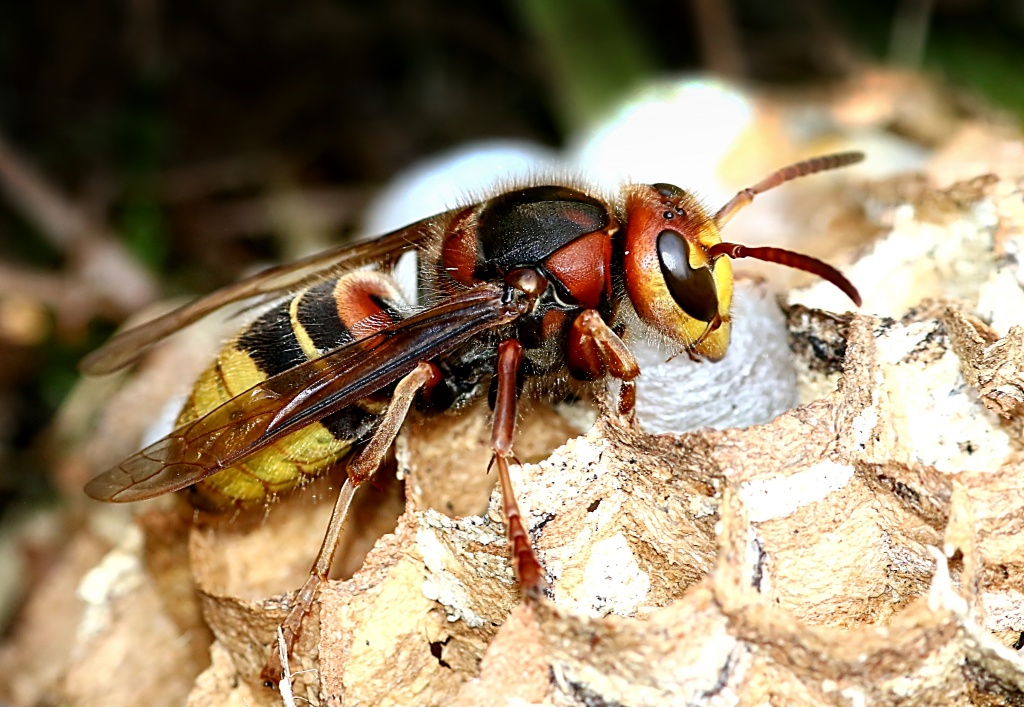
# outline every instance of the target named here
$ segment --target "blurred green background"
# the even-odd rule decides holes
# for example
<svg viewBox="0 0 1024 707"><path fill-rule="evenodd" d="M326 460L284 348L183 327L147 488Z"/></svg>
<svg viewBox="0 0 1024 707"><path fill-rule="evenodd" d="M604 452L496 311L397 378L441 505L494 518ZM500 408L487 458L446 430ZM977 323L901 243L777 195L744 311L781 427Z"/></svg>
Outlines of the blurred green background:
<svg viewBox="0 0 1024 707"><path fill-rule="evenodd" d="M75 361L109 335L134 306L158 295L202 292L234 279L258 263L293 255L304 230L337 241L356 230L363 205L389 176L422 156L471 139L516 136L558 146L568 132L595 119L630 87L650 77L672 72L709 71L776 86L836 81L873 62L910 66L965 87L1019 119L1024 115L1024 3L1008 0L719 2L632 0L477 2L466 0L384 0L374 3L333 0L294 0L288 3L234 0L44 0L0 3L0 513L53 500L47 473L54 449L47 425L77 377ZM90 290L87 272L97 249L110 242L121 246L122 269L141 278L138 290L116 297L117 281ZM282 202L305 209L305 229L281 217Z"/></svg>

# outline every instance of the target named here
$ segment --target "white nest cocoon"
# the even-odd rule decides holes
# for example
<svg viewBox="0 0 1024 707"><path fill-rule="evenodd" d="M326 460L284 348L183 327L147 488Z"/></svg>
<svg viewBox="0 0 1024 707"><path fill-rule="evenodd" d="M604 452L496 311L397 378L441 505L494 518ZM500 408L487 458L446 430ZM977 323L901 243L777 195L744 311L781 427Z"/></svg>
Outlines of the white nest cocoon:
<svg viewBox="0 0 1024 707"><path fill-rule="evenodd" d="M392 179L370 205L363 220L363 232L368 236L380 235L459 206L464 206L477 202L484 196L500 192L507 185L530 180L536 175L553 174L560 171L558 153L540 144L522 140L490 140L469 143L415 164Z"/></svg>
<svg viewBox="0 0 1024 707"><path fill-rule="evenodd" d="M600 123L570 140L566 156L567 162L599 188L612 191L628 183L646 183L669 182L700 195L712 203L722 203L733 195L734 190L722 184L718 171L722 159L735 145L740 136L752 126L755 113L754 101L741 89L713 79L695 77L687 79L671 79L650 84L632 94Z"/></svg>
<svg viewBox="0 0 1024 707"><path fill-rule="evenodd" d="M794 407L798 401L795 371L785 321L773 294L763 287L748 281L737 281L732 310L732 340L726 356L717 363L691 361L684 353L669 359L675 351L645 341L632 343L631 347L639 362L642 373L637 383L637 415L644 429L651 433L680 433L704 427L720 428L743 427L767 423L783 412Z"/></svg>

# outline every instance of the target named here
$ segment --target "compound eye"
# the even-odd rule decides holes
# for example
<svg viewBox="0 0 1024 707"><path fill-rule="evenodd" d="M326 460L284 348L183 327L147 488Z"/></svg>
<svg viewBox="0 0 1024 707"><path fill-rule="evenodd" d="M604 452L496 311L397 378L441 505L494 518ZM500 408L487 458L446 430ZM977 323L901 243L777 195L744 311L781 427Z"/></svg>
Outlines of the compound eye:
<svg viewBox="0 0 1024 707"><path fill-rule="evenodd" d="M718 300L716 284L710 267L692 268L689 258L689 243L680 233L670 230L664 230L657 237L657 252L663 275L670 294L681 309L688 315L699 321L711 322L718 312Z"/></svg>
<svg viewBox="0 0 1024 707"><path fill-rule="evenodd" d="M650 186L653 188L664 197L669 198L678 198L684 196L685 192L680 188L674 185L665 183L657 183Z"/></svg>

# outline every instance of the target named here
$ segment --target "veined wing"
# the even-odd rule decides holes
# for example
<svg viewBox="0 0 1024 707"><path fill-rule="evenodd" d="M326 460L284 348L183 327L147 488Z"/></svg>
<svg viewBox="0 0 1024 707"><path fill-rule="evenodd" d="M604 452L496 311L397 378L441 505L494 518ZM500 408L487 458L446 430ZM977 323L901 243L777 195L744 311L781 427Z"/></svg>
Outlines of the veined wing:
<svg viewBox="0 0 1024 707"><path fill-rule="evenodd" d="M115 335L103 346L85 357L79 366L86 374L99 375L114 372L136 361L142 353L155 343L180 329L229 304L246 299L253 299L255 304L271 300L289 291L297 290L341 269L351 269L397 256L404 252L417 248L432 232L436 223L447 215L440 214L372 240L330 249L291 263L269 268L241 281L228 285L159 317Z"/></svg>
<svg viewBox="0 0 1024 707"><path fill-rule="evenodd" d="M88 495L97 500L123 502L142 500L186 487L243 460L286 435L358 401L411 372L418 363L445 354L477 334L517 319L527 308L521 298L507 298L504 286L486 283L391 326L359 342L345 346L263 381L202 417L180 427L166 437L91 480L84 489Z"/></svg>

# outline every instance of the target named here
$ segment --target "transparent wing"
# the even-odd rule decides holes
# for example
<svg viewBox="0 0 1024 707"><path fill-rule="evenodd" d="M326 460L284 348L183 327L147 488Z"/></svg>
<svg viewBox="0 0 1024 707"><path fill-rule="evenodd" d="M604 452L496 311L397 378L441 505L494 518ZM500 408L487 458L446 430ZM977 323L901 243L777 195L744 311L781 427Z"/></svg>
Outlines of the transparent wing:
<svg viewBox="0 0 1024 707"><path fill-rule="evenodd" d="M170 312L145 323L117 334L104 345L83 359L79 367L85 374L98 375L114 372L134 362L152 345L178 330L231 303L251 298L253 306L280 297L290 291L296 290L339 270L356 268L367 264L397 257L401 253L415 249L433 232L436 224L444 220L449 214L440 214L367 242L347 245L321 252L295 262L267 269L248 278L226 286Z"/></svg>
<svg viewBox="0 0 1024 707"><path fill-rule="evenodd" d="M502 285L487 284L476 287L355 343L343 347L263 381L200 418L176 429L171 434L90 481L84 490L96 500L126 502L147 499L188 486L241 461L288 434L352 404L411 372L419 362L441 356L479 333L515 320L526 310L521 300L506 301Z"/></svg>

